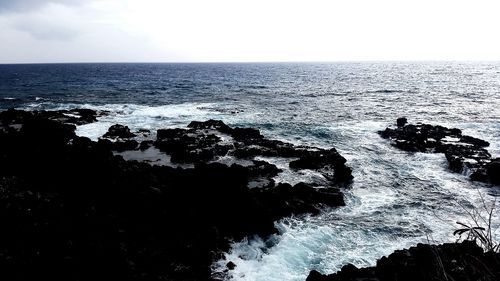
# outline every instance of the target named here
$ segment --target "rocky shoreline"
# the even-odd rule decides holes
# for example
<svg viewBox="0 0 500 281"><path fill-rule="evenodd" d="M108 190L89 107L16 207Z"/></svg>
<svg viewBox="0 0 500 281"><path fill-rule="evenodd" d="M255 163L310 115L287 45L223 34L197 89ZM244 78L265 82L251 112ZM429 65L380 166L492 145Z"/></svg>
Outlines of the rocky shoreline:
<svg viewBox="0 0 500 281"><path fill-rule="evenodd" d="M222 257L221 253L228 250L230 243L251 235L266 236L277 232L273 222L287 216L310 213L315 214L325 207L335 207L344 205L341 188L348 185L352 177L350 168L345 165L346 160L334 149L299 146L265 138L258 130L250 128L232 128L220 121L192 122L187 128L132 132L125 126L116 124L97 142L75 135L75 126L95 122L98 116L107 113L81 109L54 111L24 111L11 109L0 113L0 212L2 227L0 234L1 280L212 280L210 268L212 262ZM318 174L317 180L289 184L273 180L283 169L262 159L279 159L287 162L291 171L309 170ZM234 266L228 260L228 271Z"/></svg>
<svg viewBox="0 0 500 281"><path fill-rule="evenodd" d="M485 252L472 241L465 241L461 243L453 243L438 245L419 244L415 247L405 250L398 250L386 257L379 259L375 267L359 268L351 264L345 265L339 272L328 275L324 275L316 271L311 271L306 281L435 281L446 280L475 281L479 280L488 281L493 281L500 280L500 253Z"/></svg>
<svg viewBox="0 0 500 281"><path fill-rule="evenodd" d="M453 280L470 281L483 280L487 281L500 280L500 253L486 252L473 241L465 241L460 243L453 243L438 245L419 244L415 247L403 250L398 250L386 257L381 257L373 267L359 268L351 264L344 265L341 270L332 274L322 274L316 270L312 270L306 280L311 281L410 281ZM444 153L452 171L469 175L472 180L500 185L500 159L491 157L490 153L485 149L490 144L483 140L462 134L460 129L418 123L415 125L407 124L407 118L398 118L395 126L390 127L378 132L381 137L391 140L391 145L399 149L410 152Z"/></svg>
<svg viewBox="0 0 500 281"><path fill-rule="evenodd" d="M222 258L232 242L254 235L265 237L277 232L273 222L292 215L317 214L323 209L344 206L342 188L349 186L352 179L351 170L344 159L335 149L301 146L265 138L258 129L231 127L219 120L193 121L185 128L131 131L127 126L115 124L97 141L75 135L76 126L96 122L98 117L108 113L84 109L49 111L26 111L10 109L0 112L0 215L2 226L0 234L0 280L216 280L225 276L213 276L210 269L213 262ZM347 265L339 272L324 276L315 270L310 273L307 281L354 280L500 280L500 255L485 252L474 243L466 242L434 246L421 244L407 250L400 250L379 260L375 267L363 268ZM379 132L382 137L390 139L395 147L407 151L445 153L452 171L463 172L467 169L471 179L499 184L499 160L490 158L485 141L462 134L461 130L423 124L408 125L405 118L399 118L396 126ZM299 182L287 183L276 179L285 171L300 175L304 170L313 175ZM233 270L236 265L228 259L227 271Z"/></svg>
<svg viewBox="0 0 500 281"><path fill-rule="evenodd" d="M488 142L471 136L463 135L461 130L456 128L447 128L442 126L417 123L416 125L407 124L407 118L397 118L397 127L388 127L383 131L379 131L380 136L386 139L390 139L392 145L402 150L412 152L444 153L452 171L469 175L470 179L475 181L488 182L498 185L500 184L500 158L493 158L485 147L489 146Z"/></svg>
<svg viewBox="0 0 500 281"><path fill-rule="evenodd" d="M463 241L463 242L438 245L419 244L415 247L403 250L398 250L386 257L381 257L373 267L359 268L351 264L344 265L341 270L335 273L327 275L314 270L310 272L307 281L413 281L452 280L471 281L482 280L489 281L500 280L500 252L486 252L473 241ZM497 185L500 184L500 158L492 158L490 154L485 148L489 146L488 142L471 136L463 135L460 129L418 123L415 125L407 124L407 118L398 118L395 126L390 127L378 132L381 137L391 140L391 145L405 151L411 152L444 153L452 171L469 175L471 180L479 181Z"/></svg>

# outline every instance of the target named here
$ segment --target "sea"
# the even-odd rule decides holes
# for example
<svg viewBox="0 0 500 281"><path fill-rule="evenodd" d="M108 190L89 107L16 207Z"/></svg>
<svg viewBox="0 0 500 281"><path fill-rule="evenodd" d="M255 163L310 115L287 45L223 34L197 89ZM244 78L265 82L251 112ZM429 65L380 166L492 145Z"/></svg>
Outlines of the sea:
<svg viewBox="0 0 500 281"><path fill-rule="evenodd" d="M335 63L275 63L105 64L34 64L0 65L0 109L15 108L34 110L85 108L109 111L98 122L77 127L77 134L96 140L105 133L108 127L117 123L129 126L132 130L183 127L193 120L219 119L230 125L259 128L266 137L298 144L328 148L335 147L346 159L353 172L354 179L351 186L344 189L346 207L323 209L320 215L288 217L276 222L279 233L270 237L250 237L242 241L233 241L231 249L211 267L214 274L223 273L228 260L236 264L235 269L225 275L226 280L271 281L304 281L311 269L331 274L349 262L359 267L376 265L376 260L396 250L424 243L454 242L458 239L452 232L461 226L456 222L485 224L486 212L493 207L500 193L500 188L489 184L470 181L466 174L452 173L443 154L405 152L392 147L388 140L382 139L376 132L396 123L397 117L406 117L410 123L420 122L457 128L467 134L490 142L489 152L495 157L500 157L500 62L339 62ZM493 238L500 242L500 215L499 206L494 210L491 226Z"/></svg>

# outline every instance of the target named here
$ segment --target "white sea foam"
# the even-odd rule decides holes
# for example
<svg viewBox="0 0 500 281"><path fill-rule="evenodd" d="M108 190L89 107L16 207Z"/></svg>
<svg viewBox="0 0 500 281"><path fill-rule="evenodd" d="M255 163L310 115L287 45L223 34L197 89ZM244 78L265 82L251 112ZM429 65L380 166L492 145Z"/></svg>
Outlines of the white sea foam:
<svg viewBox="0 0 500 281"><path fill-rule="evenodd" d="M347 206L325 212L317 217L288 218L276 223L281 235L272 237L276 244L270 248L266 248L266 242L259 238L237 242L223 260L216 262L213 266L213 271L220 274L224 272L226 262L233 261L237 267L226 275L226 279L251 281L262 280L305 280L310 270L315 269L325 273L335 272L348 262L358 266L372 266L380 257L390 254L396 249L407 248L421 242L441 243L454 241L453 231L456 227L455 221L470 222L470 218L465 209L472 206L481 206L483 197L490 205L493 199L482 184L472 185L470 181L462 175L451 173L447 168L447 162L442 154L411 153L401 152L391 147L374 132L384 124L373 122L332 126L332 131L342 131L346 140L338 145L354 170L355 179L351 190L345 190ZM493 223L497 230L495 235L500 238L500 219L496 216ZM348 148L354 144L349 139L356 139L357 149Z"/></svg>
<svg viewBox="0 0 500 281"><path fill-rule="evenodd" d="M108 104L102 105L80 104L70 104L72 103L61 104L49 102L28 103L23 109L34 110L58 110L80 108L90 109L107 112L104 116L98 117L98 122L78 126L76 131L77 135L87 137L93 140L96 140L105 133L109 127L115 124L120 124L127 125L132 131L142 129L146 129L155 130L160 128L179 127L184 127L188 125L190 121L197 120L205 120L211 118L216 118L221 115L221 112L214 109L214 103L191 103L169 104L156 106L152 106L133 104Z"/></svg>
<svg viewBox="0 0 500 281"><path fill-rule="evenodd" d="M183 127L193 120L221 119L228 124L259 126L266 136L300 144L313 145L323 147L336 147L347 160L354 173L354 181L351 188L344 190L347 206L325 211L320 216L287 218L276 223L281 235L273 236L270 241L257 238L235 242L223 260L214 263L212 272L222 274L228 261L235 262L236 268L226 277L232 280L265 281L276 280L293 281L304 280L312 268L325 273L335 272L347 263L363 266L374 265L377 259L398 249L413 246L420 242L442 243L456 240L452 234L457 221L468 222L470 218L465 210L473 206L482 207L482 197L489 205L493 199L491 195L494 191L485 184L471 182L463 175L449 171L447 162L443 154L402 152L394 147L375 133L388 125L386 121L346 122L337 122L331 125L320 124L308 131L300 124L290 128L288 123L282 121L282 116L262 109L246 110L242 113L232 114L220 109L226 105L203 103L186 103L177 105L149 106L122 104L96 106L86 105L82 107L109 111L108 115L99 118L99 122L78 127L77 134L95 139L104 134L109 127L116 123L127 125L133 130L143 128L152 130L165 127ZM498 124L458 123L442 123L443 126L461 128L465 134L490 141L491 145L488 149L494 155L500 155L500 142L493 141L499 137ZM295 183L302 180L318 180L314 172L304 171L300 174L285 170L275 180ZM500 219L497 215L493 221L496 237L500 238ZM286 169L285 164L281 159L263 159ZM417 121L436 124L436 120L410 120L413 124ZM271 128L266 124L282 124ZM220 159L231 164L232 159ZM65 105L61 108L83 106Z"/></svg>
<svg viewBox="0 0 500 281"><path fill-rule="evenodd" d="M324 184L328 184L328 182L321 173L316 171L307 169L299 170L294 170L289 167L289 162L296 159L290 159L278 157L256 157L256 160L261 160L275 165L282 170L274 179L276 183L288 183L294 185L300 182L315 183L320 185Z"/></svg>
<svg viewBox="0 0 500 281"><path fill-rule="evenodd" d="M222 260L213 264L213 274L224 273L226 262L231 261L238 266L225 277L232 280L263 281L279 280L292 281L304 280L312 268L325 273L335 272L348 262L362 267L374 265L377 259L398 249L410 247L422 242L440 243L454 241L452 233L456 226L455 221L471 221L463 207L481 206L481 196L489 202L493 199L481 183L473 184L463 175L452 173L448 170L445 157L441 154L409 153L397 150L375 133L388 125L382 122L351 123L340 123L327 129L332 139L321 140L284 135L277 131L263 129L264 133L272 137L301 144L318 145L324 147L336 147L347 160L354 172L355 179L351 189L344 190L347 206L325 212L317 217L304 217L288 218L276 223L280 234L265 241L258 237L253 239L236 242ZM246 112L242 114L226 114L215 104L188 103L152 107L126 104L83 107L109 111L109 115L99 118L99 122L77 127L77 134L95 139L104 134L109 127L116 123L125 124L133 130L142 128L151 129L166 127L185 127L191 120L222 119L229 124L239 124L264 122L268 116ZM277 182L318 181L322 176L312 171L294 172L287 168L284 159L261 159L275 164L285 171L276 177ZM489 131L479 131L472 125L466 127L465 133L484 138ZM496 229L500 229L500 219L496 217L494 221ZM498 144L492 142L492 152L497 151ZM500 237L498 230L495 237Z"/></svg>
<svg viewBox="0 0 500 281"><path fill-rule="evenodd" d="M106 132L108 128L114 124L124 124L130 127L131 130L147 129L154 130L162 128L185 126L192 120L204 120L208 118L215 118L221 113L207 109L212 104L208 103L185 103L181 104L172 104L152 107L143 105L128 104L90 105L70 105L72 104L59 105L56 109L65 109L77 107L109 112L105 115L98 118L98 122L88 124L77 127L76 133L81 136L88 137L95 140Z"/></svg>

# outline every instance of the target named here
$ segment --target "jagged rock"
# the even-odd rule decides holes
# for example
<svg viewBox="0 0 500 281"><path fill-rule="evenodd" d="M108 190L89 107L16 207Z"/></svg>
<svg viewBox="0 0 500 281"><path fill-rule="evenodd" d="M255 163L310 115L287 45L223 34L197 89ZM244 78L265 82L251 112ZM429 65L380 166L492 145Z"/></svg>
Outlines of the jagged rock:
<svg viewBox="0 0 500 281"><path fill-rule="evenodd" d="M264 237L277 232L274 221L293 214L316 213L323 207L336 207L344 204L342 193L337 187L320 188L307 184L290 185L276 184L271 180L262 188L248 188L249 182L257 178L271 179L280 171L275 165L254 159L249 166L221 164L203 160L226 154L233 146L214 134L224 130L226 138L233 130L216 121L186 130L159 130L155 145L176 155L178 161L192 161L194 168L154 166L138 161L125 161L121 156L114 156L113 150L131 149L139 151L137 139L121 139L129 130L117 126L116 142L102 137L96 142L75 135L75 126L67 123L64 112L41 113L9 110L0 113L0 216L2 224L0 235L0 280L209 280L210 266L218 254L229 249L231 241L240 240L250 235L260 235ZM292 155L300 155L308 150L258 137L246 145L264 147L274 153ZM141 148L149 148L151 143L141 139ZM210 155L191 155L199 150ZM255 132L245 131L244 135L258 136ZM236 141L238 146L244 146L244 140Z"/></svg>
<svg viewBox="0 0 500 281"><path fill-rule="evenodd" d="M223 146L218 145L221 139L214 134L193 134L193 131L181 129L163 129L157 131L157 139L154 145L159 149L171 155L172 162L179 163L191 163L204 162L213 160L215 156L222 156L226 154L229 149L225 150Z"/></svg>
<svg viewBox="0 0 500 281"><path fill-rule="evenodd" d="M99 138L98 143L101 147L105 147L107 150L121 152L130 150L134 150L138 147L139 143L137 141L133 140L118 140L114 142L111 141L107 139L100 139Z"/></svg>
<svg viewBox="0 0 500 281"><path fill-rule="evenodd" d="M485 147L490 146L488 142L471 136L463 135L460 129L453 128L451 129L441 126L435 126L426 124L408 125L398 118L396 128L387 128L383 131L378 132L384 138L392 140L392 145L405 151L416 152L444 153L448 161L450 170L459 173L469 172L471 180L487 182L498 183L494 178L493 174L487 172L488 167L491 160L491 156Z"/></svg>
<svg viewBox="0 0 500 281"><path fill-rule="evenodd" d="M87 109L74 109L70 110L50 111L42 111L30 112L19 110L13 109L9 109L4 111L0 112L0 119L11 124L19 123L20 122L24 122L28 119L38 118L47 119L61 123L75 125L82 125L90 123L97 121L97 116L100 116L106 114L105 112L97 112L93 110Z"/></svg>
<svg viewBox="0 0 500 281"><path fill-rule="evenodd" d="M66 143L73 137L76 126L62 123L48 119L42 119L34 118L25 121L22 125L20 132L26 139L27 141L38 142L41 144L51 147L56 145L60 143Z"/></svg>
<svg viewBox="0 0 500 281"><path fill-rule="evenodd" d="M226 266L228 269L229 270L234 270L236 268L236 264L231 261L229 261L226 265Z"/></svg>
<svg viewBox="0 0 500 281"><path fill-rule="evenodd" d="M181 163L195 163L213 161L220 157L229 155L241 159L251 160L259 156L269 157L300 158L290 162L290 167L297 169L316 169L329 181L334 185L338 183L348 183L352 178L352 170L345 165L346 161L335 149L327 150L313 147L297 146L277 140L270 140L261 135L259 130L251 128L231 128L219 120L209 120L204 122L194 121L189 124L187 129L158 129L155 147L165 152L171 156L172 162Z"/></svg>
<svg viewBox="0 0 500 281"><path fill-rule="evenodd" d="M345 165L346 159L339 154L333 147L332 149L328 150L308 151L304 151L298 160L290 162L289 167L297 169L317 169L322 170L330 168L331 171L334 171L334 175L332 177L338 182L342 182L351 180L352 176L351 169Z"/></svg>
<svg viewBox="0 0 500 281"><path fill-rule="evenodd" d="M137 141L133 140L125 140L123 141L117 141L112 143L112 149L115 150L119 152L121 152L129 150L135 150L138 146L139 145Z"/></svg>
<svg viewBox="0 0 500 281"><path fill-rule="evenodd" d="M494 159L488 164L487 169L487 174L492 183L499 184L500 184L500 158L495 158L497 159Z"/></svg>
<svg viewBox="0 0 500 281"><path fill-rule="evenodd" d="M108 130L103 136L105 138L110 138L114 139L119 138L130 138L135 136L135 134L131 133L129 128L127 127L129 126L125 126L118 124L114 124L116 125L111 126Z"/></svg>
<svg viewBox="0 0 500 281"><path fill-rule="evenodd" d="M248 165L249 175L251 177L259 177L266 176L273 177L275 176L283 170L278 169L276 166L265 161L261 161L253 160L253 165L249 166Z"/></svg>
<svg viewBox="0 0 500 281"><path fill-rule="evenodd" d="M145 140L140 143L139 149L142 151L143 151L153 146L154 142L154 141L149 140Z"/></svg>
<svg viewBox="0 0 500 281"><path fill-rule="evenodd" d="M406 125L407 123L407 118L401 117L403 118L398 118L397 121L397 125L398 127L402 127Z"/></svg>
<svg viewBox="0 0 500 281"><path fill-rule="evenodd" d="M500 280L500 253L486 253L472 241L466 241L461 243L456 243L444 244L437 246L432 245L420 244L407 250L398 250L387 257L384 257L378 260L376 267L363 268L359 269L352 265L346 265L339 272L329 275L323 275L316 271L311 271L306 281L378 281L421 281L450 280L473 281L480 280L489 281Z"/></svg>
<svg viewBox="0 0 500 281"><path fill-rule="evenodd" d="M98 113L96 111L89 109L73 109L67 111L67 116L69 113L71 117L71 115L76 115L76 120L72 122L74 123L72 124L78 125L82 125L92 123L97 121L97 115L101 116L105 114L104 112Z"/></svg>
<svg viewBox="0 0 500 281"><path fill-rule="evenodd" d="M251 192L255 193L257 198L266 205L273 208L270 212L279 214L279 216L287 216L284 214L298 214L307 213L318 214L321 207L330 206L341 206L345 205L342 193L338 188L316 188L311 185L302 182L292 186L290 184L282 183L272 188L252 189Z"/></svg>
<svg viewBox="0 0 500 281"><path fill-rule="evenodd" d="M188 126L188 128L191 128L197 130L204 129L208 129L217 130L221 132L226 133L231 131L230 127L220 120L216 120L210 119L210 120L202 122L198 121L192 121Z"/></svg>
<svg viewBox="0 0 500 281"><path fill-rule="evenodd" d="M259 130L251 128L235 128L230 131L230 135L236 140L242 141L244 142L248 142L255 139L262 139L263 137L260 132Z"/></svg>

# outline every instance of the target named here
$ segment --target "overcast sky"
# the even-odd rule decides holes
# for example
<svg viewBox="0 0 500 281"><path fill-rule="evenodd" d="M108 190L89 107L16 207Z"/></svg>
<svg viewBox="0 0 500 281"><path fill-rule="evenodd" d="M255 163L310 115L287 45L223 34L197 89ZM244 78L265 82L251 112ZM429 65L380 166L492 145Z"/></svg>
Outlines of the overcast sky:
<svg viewBox="0 0 500 281"><path fill-rule="evenodd" d="M336 61L369 60L500 60L500 0L417 0L413 1L395 0L200 0L0 0L0 63L37 62L169 62L186 61L190 62L221 61Z"/></svg>

